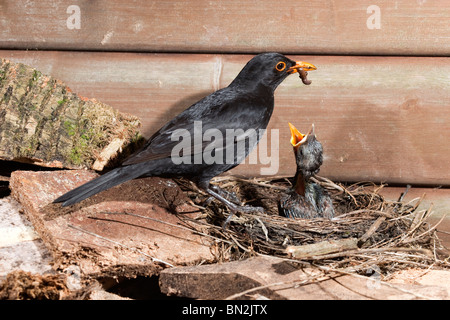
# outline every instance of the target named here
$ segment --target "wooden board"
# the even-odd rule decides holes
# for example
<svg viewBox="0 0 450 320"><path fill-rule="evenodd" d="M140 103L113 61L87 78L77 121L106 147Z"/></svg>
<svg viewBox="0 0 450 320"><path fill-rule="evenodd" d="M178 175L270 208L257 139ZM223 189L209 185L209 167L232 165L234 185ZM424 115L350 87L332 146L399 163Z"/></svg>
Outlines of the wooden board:
<svg viewBox="0 0 450 320"><path fill-rule="evenodd" d="M236 0L218 1L201 0L135 1L131 2L115 0L81 1L61 0L23 1L4 1L0 5L0 48L32 49L99 50L126 51L181 52L245 52L280 51L293 54L323 54L450 55L450 42L448 24L450 20L450 11L447 0L421 1L402 0L394 1L383 0L375 1L364 0L332 1L319 0L305 1L280 0L240 1Z"/></svg>
<svg viewBox="0 0 450 320"><path fill-rule="evenodd" d="M310 72L309 77L313 82L310 86L303 85L297 76L290 76L277 90L275 96L276 107L268 129L279 129L279 140L275 142L273 162L279 153L279 169L272 174L292 176L296 168L289 140L289 129L286 123L291 122L303 131L309 130L311 123L315 123L317 134L325 149L325 160L320 174L340 181L355 181L368 180L405 184L450 185L450 150L449 146L450 126L450 58L322 56L289 56L294 59L301 59L315 64L319 70ZM109 53L73 52L0 51L1 57L28 64L67 83L73 91L83 96L94 97L122 111L136 115L142 120L144 135L148 137L168 120L205 95L229 84L252 55L165 54ZM261 168L269 165L239 165L231 173L249 176L259 176Z"/></svg>

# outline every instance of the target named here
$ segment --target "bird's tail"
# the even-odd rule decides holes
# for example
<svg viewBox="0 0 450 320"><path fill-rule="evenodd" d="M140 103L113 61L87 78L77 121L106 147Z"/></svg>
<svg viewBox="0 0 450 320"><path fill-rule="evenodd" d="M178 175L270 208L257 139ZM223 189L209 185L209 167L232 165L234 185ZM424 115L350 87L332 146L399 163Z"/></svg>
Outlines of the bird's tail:
<svg viewBox="0 0 450 320"><path fill-rule="evenodd" d="M57 203L63 202L63 207L75 204L91 196L127 181L138 177L142 175L142 171L137 168L132 168L135 166L127 166L123 167L120 167L113 170L70 191L61 196L52 202Z"/></svg>

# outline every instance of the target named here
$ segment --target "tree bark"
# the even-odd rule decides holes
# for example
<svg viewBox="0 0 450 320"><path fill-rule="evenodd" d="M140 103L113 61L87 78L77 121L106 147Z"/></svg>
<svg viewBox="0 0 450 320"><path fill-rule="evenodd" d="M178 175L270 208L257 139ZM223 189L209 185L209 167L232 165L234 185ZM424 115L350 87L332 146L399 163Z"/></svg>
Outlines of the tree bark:
<svg viewBox="0 0 450 320"><path fill-rule="evenodd" d="M32 163L44 166L77 169L84 168L101 170L125 148L142 139L139 133L140 122L137 117L119 112L111 107L94 99L89 99L79 96L71 91L62 81L43 74L37 70L23 64L17 64L2 58L0 68L0 159Z"/></svg>

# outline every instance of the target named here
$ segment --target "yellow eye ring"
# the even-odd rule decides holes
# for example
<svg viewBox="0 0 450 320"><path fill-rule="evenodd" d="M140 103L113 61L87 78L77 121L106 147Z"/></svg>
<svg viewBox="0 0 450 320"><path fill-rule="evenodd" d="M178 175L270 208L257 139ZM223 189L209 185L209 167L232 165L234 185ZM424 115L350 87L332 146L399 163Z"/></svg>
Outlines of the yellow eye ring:
<svg viewBox="0 0 450 320"><path fill-rule="evenodd" d="M276 66L275 65L276 70L280 72L284 70L285 70L286 66L286 63L282 61L281 61L279 62L278 62Z"/></svg>

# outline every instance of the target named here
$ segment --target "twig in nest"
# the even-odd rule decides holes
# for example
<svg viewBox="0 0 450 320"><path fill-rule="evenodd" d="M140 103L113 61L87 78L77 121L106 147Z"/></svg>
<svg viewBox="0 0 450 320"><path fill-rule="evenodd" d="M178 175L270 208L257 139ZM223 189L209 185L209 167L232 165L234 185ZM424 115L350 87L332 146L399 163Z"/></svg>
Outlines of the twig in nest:
<svg viewBox="0 0 450 320"><path fill-rule="evenodd" d="M231 239L234 241L237 246L243 250L248 253L252 251L251 250L247 248L246 249L243 245L242 246L239 242L235 237L232 237L234 236L230 234Z"/></svg>
<svg viewBox="0 0 450 320"><path fill-rule="evenodd" d="M403 202L403 200L406 195L410 189L411 187L412 186L408 184L406 187L405 191L401 194L397 202Z"/></svg>
<svg viewBox="0 0 450 320"><path fill-rule="evenodd" d="M264 224L259 217L254 218L259 222L261 226L263 231L266 238L267 243L269 241L268 232L268 231Z"/></svg>
<svg viewBox="0 0 450 320"><path fill-rule="evenodd" d="M345 192L345 189L332 181L324 177L318 176L317 175L311 178L311 180L315 182L328 189L333 189L337 190L341 192Z"/></svg>
<svg viewBox="0 0 450 320"><path fill-rule="evenodd" d="M434 226L429 228L429 229L425 231L421 234L414 238L418 239L421 238L430 233L434 231L437 227L444 219L446 216L445 214ZM404 241L405 243L410 242L411 242L415 239L412 239L408 241Z"/></svg>
<svg viewBox="0 0 450 320"><path fill-rule="evenodd" d="M216 184L223 181L234 181L245 182L245 183L263 187L281 190L286 190L287 188L288 187L274 185L269 182L259 182L264 179L259 179L260 181L259 181L255 179L245 179L237 177L229 176L226 176L222 177L217 177L213 179L212 178L212 182ZM222 185L221 184L221 188L224 188L233 184L231 183L233 182L229 182Z"/></svg>
<svg viewBox="0 0 450 320"><path fill-rule="evenodd" d="M286 248L286 252L296 258L301 259L305 259L311 257L319 256L323 256L327 254L338 252L342 252L347 250L356 249L357 247L357 239L353 238L347 239L342 239L334 241L323 241L315 243L298 246L289 246Z"/></svg>
<svg viewBox="0 0 450 320"><path fill-rule="evenodd" d="M380 226L382 222L384 222L386 218L385 216L381 216L383 217L379 217L371 226L367 231L358 241L358 247L362 247L362 246L376 231Z"/></svg>
<svg viewBox="0 0 450 320"><path fill-rule="evenodd" d="M364 214L371 215L377 215L382 216L388 218L393 218L392 214L378 210L364 209L358 209L360 210L356 210L337 216L336 218L337 220L349 217L349 216L356 215Z"/></svg>

